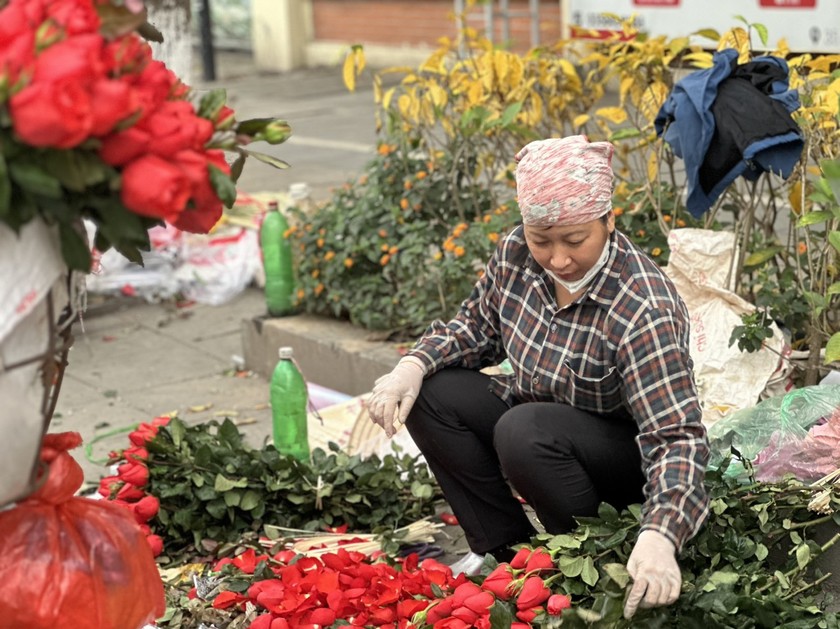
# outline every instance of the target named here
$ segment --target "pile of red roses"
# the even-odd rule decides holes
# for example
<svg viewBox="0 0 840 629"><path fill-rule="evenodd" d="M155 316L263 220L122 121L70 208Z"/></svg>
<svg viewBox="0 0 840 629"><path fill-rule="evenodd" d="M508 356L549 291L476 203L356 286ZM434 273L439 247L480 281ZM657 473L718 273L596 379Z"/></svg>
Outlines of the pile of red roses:
<svg viewBox="0 0 840 629"><path fill-rule="evenodd" d="M148 522L158 513L160 505L158 498L143 491L149 480L149 472L146 462L149 456L145 445L155 437L160 427L168 424L171 418L167 416L161 416L153 419L151 423L142 423L128 435L132 445L121 452L111 452L109 456L111 460L125 460L117 468L117 475L103 477L100 481L99 490L100 495L129 510L144 533L154 555L159 556L163 549L163 539L151 531Z"/></svg>
<svg viewBox="0 0 840 629"><path fill-rule="evenodd" d="M230 207L236 194L231 171L222 149L239 152L236 177L248 152L240 147L256 139L279 143L289 136L288 124L269 118L236 123L232 110L224 105L224 91L213 92L194 105L189 89L161 62L153 59L150 46L134 31L145 22L145 10L135 13L108 0L9 0L0 13L0 219L17 229L37 214L60 227L64 256L71 268L89 269L90 257L74 223L81 217L92 219L98 228L96 247L101 251L112 245L134 259L138 249L148 249L148 228L164 220L187 232L207 233L221 217L223 200Z"/></svg>
<svg viewBox="0 0 840 629"><path fill-rule="evenodd" d="M450 568L430 558L420 562L415 553L394 564L342 549L317 558L296 556L292 551L285 550L272 556L258 555L250 549L234 559L224 559L217 563L214 570L229 564L252 576L261 562L266 562L276 578L255 580L245 593L223 591L214 598L212 605L219 610L243 606L249 602L264 612L250 625L250 629L317 629L343 620L353 626L377 626L386 629L403 629L429 627L436 629L490 629L493 606L502 605L509 606L519 621L510 625L515 628L530 627L551 616L557 617L571 605L569 596L551 593L549 586L553 578L540 576L555 571L552 559L547 550L525 548L508 564L501 564L479 584L462 575L453 576Z"/></svg>

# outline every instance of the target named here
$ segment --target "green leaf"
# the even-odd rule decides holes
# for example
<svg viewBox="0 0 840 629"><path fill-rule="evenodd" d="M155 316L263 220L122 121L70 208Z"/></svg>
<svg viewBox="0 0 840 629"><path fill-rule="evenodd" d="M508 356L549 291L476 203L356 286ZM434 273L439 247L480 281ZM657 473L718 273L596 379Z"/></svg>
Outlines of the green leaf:
<svg viewBox="0 0 840 629"><path fill-rule="evenodd" d="M840 231L831 231L828 235L828 240L833 247L840 253Z"/></svg>
<svg viewBox="0 0 840 629"><path fill-rule="evenodd" d="M607 563L602 566L606 574L618 585L624 590L630 582L630 576L624 564L614 563Z"/></svg>
<svg viewBox="0 0 840 629"><path fill-rule="evenodd" d="M584 558L580 556L571 557L569 556L561 556L558 561L558 567L563 574L568 577L576 577L580 575L584 568ZM587 559L591 559L588 556Z"/></svg>
<svg viewBox="0 0 840 629"><path fill-rule="evenodd" d="M774 575L779 583L783 589L790 589L790 583L786 576L779 570L774 571Z"/></svg>
<svg viewBox="0 0 840 629"><path fill-rule="evenodd" d="M166 427L172 437L173 443L176 447L180 447L180 446L185 435L186 429L183 423L175 417Z"/></svg>
<svg viewBox="0 0 840 629"><path fill-rule="evenodd" d="M609 141L614 142L638 137L642 135L641 129L633 128L624 128L616 131L609 136Z"/></svg>
<svg viewBox="0 0 840 629"><path fill-rule="evenodd" d="M835 202L840 204L840 159L824 159L819 162L820 168L826 183L827 183L833 193Z"/></svg>
<svg viewBox="0 0 840 629"><path fill-rule="evenodd" d="M751 24L758 34L763 46L766 47L768 42L768 30L766 26L760 23Z"/></svg>
<svg viewBox="0 0 840 629"><path fill-rule="evenodd" d="M242 496L242 492L235 490L226 491L223 495L224 503L229 507L236 507L240 505L241 500Z"/></svg>
<svg viewBox="0 0 840 629"><path fill-rule="evenodd" d="M226 418L219 427L218 434L219 439L228 445L232 449L237 449L241 447L242 443L241 436L235 424L230 419Z"/></svg>
<svg viewBox="0 0 840 629"><path fill-rule="evenodd" d="M840 332L835 332L830 338L826 346L824 363L826 364L840 360Z"/></svg>
<svg viewBox="0 0 840 629"><path fill-rule="evenodd" d="M722 36L716 30L709 28L705 28L694 32L693 34L708 39L718 42Z"/></svg>
<svg viewBox="0 0 840 629"><path fill-rule="evenodd" d="M211 91L203 95L199 103L198 111L198 115L204 118L212 121L225 104L227 98L225 89L220 88L211 90Z"/></svg>
<svg viewBox="0 0 840 629"><path fill-rule="evenodd" d="M710 575L709 580L712 583L717 586L724 585L733 585L737 583L739 579L739 575L736 572L720 570L715 572Z"/></svg>
<svg viewBox="0 0 840 629"><path fill-rule="evenodd" d="M498 600L497 599L490 609L490 614L489 616L491 629L509 629L513 622L513 614L509 606Z"/></svg>
<svg viewBox="0 0 840 629"><path fill-rule="evenodd" d="M755 557L760 561L766 559L769 554L768 548L762 543L757 543L755 551Z"/></svg>
<svg viewBox="0 0 840 629"><path fill-rule="evenodd" d="M507 107L504 111L501 117L500 121L501 127L506 127L514 120L521 110L523 103L521 102L515 102Z"/></svg>
<svg viewBox="0 0 840 629"><path fill-rule="evenodd" d="M827 211L812 211L800 217L796 223L797 227L805 227L816 224L822 223L832 218L831 212Z"/></svg>
<svg viewBox="0 0 840 629"><path fill-rule="evenodd" d="M216 499L207 503L205 508L210 515L217 519L223 518L227 513L227 506L223 499Z"/></svg>
<svg viewBox="0 0 840 629"><path fill-rule="evenodd" d="M9 166L9 173L12 181L20 186L24 190L33 194L54 199L61 199L63 195L61 184L55 177L48 174L40 167L34 164L28 163L12 162Z"/></svg>
<svg viewBox="0 0 840 629"><path fill-rule="evenodd" d="M785 249L780 246L772 246L752 253L745 259L744 264L745 267L752 267L760 265L766 262Z"/></svg>
<svg viewBox="0 0 840 629"><path fill-rule="evenodd" d="M262 499L261 494L253 490L249 489L243 495L239 504L240 508L246 511L250 511L259 505Z"/></svg>
<svg viewBox="0 0 840 629"><path fill-rule="evenodd" d="M288 163L282 160L266 154L243 149L240 150L247 155L253 157L258 160L279 169L286 169L290 167Z"/></svg>
<svg viewBox="0 0 840 629"><path fill-rule="evenodd" d="M840 282L835 282L829 286L827 290L826 295L829 296L836 294L840 294Z"/></svg>
<svg viewBox="0 0 840 629"><path fill-rule="evenodd" d="M552 537L547 543L547 547L552 550L560 548L571 549L579 549L582 543L577 538L567 534L560 534Z"/></svg>
<svg viewBox="0 0 840 629"><path fill-rule="evenodd" d="M411 491L412 495L418 498L429 498L432 496L433 492L431 485L422 483L418 481L414 481L411 486Z"/></svg>
<svg viewBox="0 0 840 629"><path fill-rule="evenodd" d="M107 180L109 172L114 172L94 153L87 151L47 151L42 158L42 162L47 173L58 180L65 188L77 192L84 192L90 187Z"/></svg>
<svg viewBox="0 0 840 629"><path fill-rule="evenodd" d="M231 166L231 170L230 177L234 183L238 181L243 171L246 160L246 155L240 154Z"/></svg>
<svg viewBox="0 0 840 629"><path fill-rule="evenodd" d="M585 557L583 567L581 571L581 578L588 586L593 587L597 583L600 575L594 564L593 558L590 556Z"/></svg>
<svg viewBox="0 0 840 629"><path fill-rule="evenodd" d="M233 480L227 478L221 474L217 474L215 478L214 489L219 492L226 492L236 488L243 488L248 486L248 479L244 478Z"/></svg>
<svg viewBox="0 0 840 629"><path fill-rule="evenodd" d="M216 166L208 163L208 168L210 181L217 195L227 208L231 208L235 202L237 194L235 185L231 179L226 173Z"/></svg>
<svg viewBox="0 0 840 629"><path fill-rule="evenodd" d="M798 567L802 569L806 567L810 561L811 557L811 553L810 549L808 545L803 543L799 545L796 549L796 559Z"/></svg>
<svg viewBox="0 0 840 629"><path fill-rule="evenodd" d="M60 243L63 259L71 270L78 270L86 273L90 271L92 260L91 253L85 240L74 227L63 223L58 224Z"/></svg>

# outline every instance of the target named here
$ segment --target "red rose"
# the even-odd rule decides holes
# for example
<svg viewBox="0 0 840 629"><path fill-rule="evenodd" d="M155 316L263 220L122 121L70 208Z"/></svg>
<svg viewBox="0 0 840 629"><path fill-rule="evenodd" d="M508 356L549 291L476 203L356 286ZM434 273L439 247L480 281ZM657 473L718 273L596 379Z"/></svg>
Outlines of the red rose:
<svg viewBox="0 0 840 629"><path fill-rule="evenodd" d="M102 79L95 82L91 88L91 100L93 119L91 134L95 136L100 136L110 132L116 125L136 112L138 108L137 97L131 88L124 82L114 80Z"/></svg>
<svg viewBox="0 0 840 629"><path fill-rule="evenodd" d="M453 593L452 598L455 606L459 606L464 605L466 600L472 596L481 592L480 586L472 582L467 582L458 586Z"/></svg>
<svg viewBox="0 0 840 629"><path fill-rule="evenodd" d="M491 592L498 598L504 600L510 599L512 595L510 588L513 578L510 572L510 566L506 564L501 564L487 576L481 586L482 589Z"/></svg>
<svg viewBox="0 0 840 629"><path fill-rule="evenodd" d="M562 614L563 610L567 609L571 607L571 600L569 596L562 594L555 594L550 596L547 602L547 610L550 615L558 615Z"/></svg>
<svg viewBox="0 0 840 629"><path fill-rule="evenodd" d="M434 626L437 622L450 616L453 606L453 602L451 598L446 598L436 604L427 611L426 619L426 623Z"/></svg>
<svg viewBox="0 0 840 629"><path fill-rule="evenodd" d="M224 104L214 118L213 122L216 129L222 130L226 130L232 127L235 121L235 114L234 110Z"/></svg>
<svg viewBox="0 0 840 629"><path fill-rule="evenodd" d="M98 493L105 498L110 498L112 492L112 488L116 488L117 486L122 484L122 480L116 476L107 476L100 479Z"/></svg>
<svg viewBox="0 0 840 629"><path fill-rule="evenodd" d="M313 610L305 616L305 623L327 627L332 626L336 619L336 614L332 609L326 608L319 608Z"/></svg>
<svg viewBox="0 0 840 629"><path fill-rule="evenodd" d="M163 219L172 222L184 208L189 197L190 191L189 181L180 168L154 155L145 155L129 163L123 171L121 197L125 206L140 215Z"/></svg>
<svg viewBox="0 0 840 629"><path fill-rule="evenodd" d="M519 610L515 614L517 619L530 625L537 616L544 611L541 607L537 607L529 609Z"/></svg>
<svg viewBox="0 0 840 629"><path fill-rule="evenodd" d="M163 551L163 541L161 537L155 534L146 536L146 540L152 551L154 557L158 557Z"/></svg>
<svg viewBox="0 0 840 629"><path fill-rule="evenodd" d="M108 73L117 76L138 72L152 61L152 50L148 43L134 34L130 34L106 43L102 56Z"/></svg>
<svg viewBox="0 0 840 629"><path fill-rule="evenodd" d="M136 487L143 487L148 481L149 475L148 470L145 465L132 461L118 466L118 474L120 479Z"/></svg>
<svg viewBox="0 0 840 629"><path fill-rule="evenodd" d="M133 446L123 450L121 456L127 460L134 460L143 461L148 459L148 452L145 447L137 446Z"/></svg>
<svg viewBox="0 0 840 629"><path fill-rule="evenodd" d="M277 618L270 614L263 614L255 619L250 625L248 629L289 629L289 625L287 620L283 618Z"/></svg>
<svg viewBox="0 0 840 629"><path fill-rule="evenodd" d="M526 572L539 571L550 570L554 568L553 558L544 548L540 547L533 550L527 560L525 567Z"/></svg>
<svg viewBox="0 0 840 629"><path fill-rule="evenodd" d="M181 230L193 233L208 233L221 217L223 210L222 205L210 181L209 168L210 164L229 174L230 169L225 160L222 151L208 151L203 154L192 150L180 151L175 157L176 161L191 183L191 203L179 216L173 225Z"/></svg>
<svg viewBox="0 0 840 629"><path fill-rule="evenodd" d="M59 82L33 82L9 99L9 106L15 133L24 143L38 147L71 148L79 144L88 137L93 121L89 95L80 85L72 81Z"/></svg>
<svg viewBox="0 0 840 629"><path fill-rule="evenodd" d="M517 599L517 606L519 610L528 609L536 606L548 599L551 593L549 589L544 584L542 579L537 576L526 578L522 590Z"/></svg>
<svg viewBox="0 0 840 629"><path fill-rule="evenodd" d="M495 602L495 598L491 592L480 592L472 596L471 596L464 601L464 606L480 614L486 613Z"/></svg>
<svg viewBox="0 0 840 629"><path fill-rule="evenodd" d="M140 423L135 431L132 431L128 436L131 443L136 446L145 446L146 443L154 438L158 432L158 428L147 423Z"/></svg>
<svg viewBox="0 0 840 629"><path fill-rule="evenodd" d="M92 33L70 37L50 46L36 58L33 79L34 83L61 81L73 81L77 83L88 84L96 79L104 77L105 69L101 56L104 40L99 34Z"/></svg>
<svg viewBox="0 0 840 629"><path fill-rule="evenodd" d="M449 617L434 623L433 628L436 629L467 629L472 626L472 625L461 620L453 617Z"/></svg>
<svg viewBox="0 0 840 629"><path fill-rule="evenodd" d="M0 12L0 81L5 76L9 77L9 85L16 81L21 69L28 66L34 62L35 54L35 45L34 30L23 8L19 5L9 5Z"/></svg>
<svg viewBox="0 0 840 629"><path fill-rule="evenodd" d="M480 614L472 610L465 606L460 606L453 609L451 613L451 617L462 621L468 626L473 626Z"/></svg>
<svg viewBox="0 0 840 629"><path fill-rule="evenodd" d="M52 2L47 5L48 15L62 26L68 34L93 33L99 31L100 21L98 14L90 3L82 2L75 0L61 0Z"/></svg>
<svg viewBox="0 0 840 629"><path fill-rule="evenodd" d="M142 490L135 486L124 481L117 493L116 498L128 502L132 502L142 499L146 494Z"/></svg>
<svg viewBox="0 0 840 629"><path fill-rule="evenodd" d="M100 157L108 164L112 166L122 166L146 153L150 142L150 136L148 132L133 126L125 130L110 134L103 139L99 152Z"/></svg>
<svg viewBox="0 0 840 629"><path fill-rule="evenodd" d="M515 569L520 569L524 568L529 557L533 549L525 547L517 551L517 552L510 562L510 566Z"/></svg>
<svg viewBox="0 0 840 629"><path fill-rule="evenodd" d="M146 495L137 502L132 505L132 510L136 519L139 524L143 524L155 517L159 510L160 505L157 497L150 495Z"/></svg>
<svg viewBox="0 0 840 629"><path fill-rule="evenodd" d="M163 102L149 115L138 122L137 126L151 134L152 140L149 149L152 153L168 158L181 151L189 149L201 150L212 135L214 130L211 122L198 116L190 102L184 100Z"/></svg>

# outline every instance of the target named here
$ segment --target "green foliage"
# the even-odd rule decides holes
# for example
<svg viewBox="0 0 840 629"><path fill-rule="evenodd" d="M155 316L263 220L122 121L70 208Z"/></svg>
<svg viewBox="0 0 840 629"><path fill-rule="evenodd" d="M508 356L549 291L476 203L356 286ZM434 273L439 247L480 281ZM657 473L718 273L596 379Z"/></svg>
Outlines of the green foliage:
<svg viewBox="0 0 840 629"><path fill-rule="evenodd" d="M279 454L270 444L259 450L247 447L233 423L228 420L188 426L176 417L148 444L150 481L146 490L160 499L160 510L153 524L166 541L168 554L177 553L191 546L200 549L203 541L236 542L244 533L260 531L265 524L316 531L347 524L350 531L381 532L391 531L432 514L440 493L426 466L410 455L388 455L383 458L350 456L331 443L329 451L314 449L309 464Z"/></svg>
<svg viewBox="0 0 840 629"><path fill-rule="evenodd" d="M818 566L818 557L840 538L840 497L836 488L820 514L807 508L817 490L793 480L776 483L739 484L721 470L709 473L706 482L711 501L711 513L701 532L685 546L679 558L683 580L682 594L674 606L639 610L630 622L621 617L630 579L625 566L635 541L641 516L638 504L621 513L603 504L597 518L579 518L579 527L569 534L535 538L555 554L555 563L565 578L557 581L560 591L572 596L573 608L564 612L561 623L553 626L615 628L643 627L764 628L787 627L840 628L840 616L825 611L826 600L821 599L819 585L826 577Z"/></svg>
<svg viewBox="0 0 840 629"><path fill-rule="evenodd" d="M756 312L741 314L742 325L736 326L732 331L729 342L730 346L737 342L739 350L747 352L756 352L760 350L765 340L773 336L773 332L769 325L770 321L765 312L761 311Z"/></svg>
<svg viewBox="0 0 840 629"><path fill-rule="evenodd" d="M376 158L368 164L363 175L334 194L331 200L311 216L298 208L291 208L299 224L292 228L295 240L300 303L306 311L344 318L369 329L412 335L421 332L432 319L451 317L472 286L495 244L488 235L478 247L479 232L498 234L508 229L519 214L492 207L490 196L484 188L469 185L451 186L453 173L471 169L470 163L453 163L446 155L426 157L410 143L401 146L381 144ZM469 250L462 244L444 247L454 224L473 225L482 225L469 235Z"/></svg>

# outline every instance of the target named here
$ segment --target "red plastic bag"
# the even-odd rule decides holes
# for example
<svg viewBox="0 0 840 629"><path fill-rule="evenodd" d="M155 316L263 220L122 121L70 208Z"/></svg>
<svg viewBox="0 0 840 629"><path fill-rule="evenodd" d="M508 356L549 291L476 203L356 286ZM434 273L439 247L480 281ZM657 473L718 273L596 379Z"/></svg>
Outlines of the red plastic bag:
<svg viewBox="0 0 840 629"><path fill-rule="evenodd" d="M67 451L81 443L80 434L70 432L44 436L40 459L49 465L46 480L36 492L13 508L0 513L0 582L3 588L1 626L6 627L25 627L29 629L136 629L162 615L165 609L163 586L150 549L142 532L127 510L106 502L73 496L83 482L83 471Z"/></svg>

